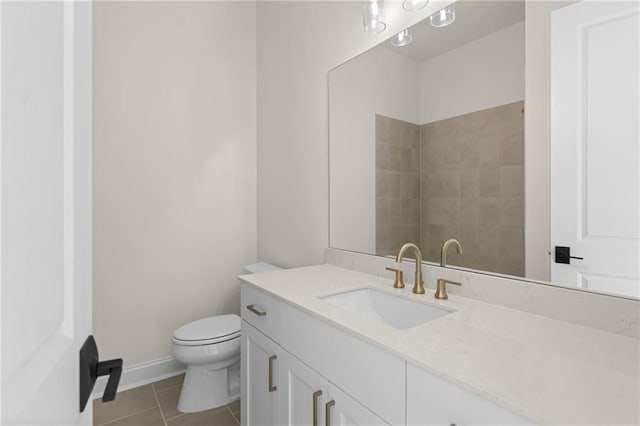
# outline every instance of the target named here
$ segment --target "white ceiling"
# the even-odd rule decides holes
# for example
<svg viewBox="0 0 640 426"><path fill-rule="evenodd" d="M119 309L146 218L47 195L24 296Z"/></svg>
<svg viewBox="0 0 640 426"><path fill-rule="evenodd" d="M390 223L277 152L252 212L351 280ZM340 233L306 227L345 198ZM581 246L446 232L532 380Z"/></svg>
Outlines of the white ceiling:
<svg viewBox="0 0 640 426"><path fill-rule="evenodd" d="M439 55L511 25L524 20L524 0L509 0L495 1L473 0L461 0L456 3L456 18L453 24L443 28L436 28L431 26L428 18L410 27L409 31L413 38L412 43L404 47L393 47L389 41L383 42L381 46L408 57L417 62L421 62Z"/></svg>

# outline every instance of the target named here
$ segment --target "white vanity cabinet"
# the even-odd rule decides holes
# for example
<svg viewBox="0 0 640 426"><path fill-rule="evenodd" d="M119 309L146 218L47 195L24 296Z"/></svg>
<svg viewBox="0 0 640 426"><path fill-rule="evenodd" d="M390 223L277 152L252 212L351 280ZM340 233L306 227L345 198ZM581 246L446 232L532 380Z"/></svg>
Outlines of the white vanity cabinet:
<svg viewBox="0 0 640 426"><path fill-rule="evenodd" d="M441 425L445 426L496 425L530 425L529 421L480 397L457 386L418 367L408 364L407 369L407 425Z"/></svg>
<svg viewBox="0 0 640 426"><path fill-rule="evenodd" d="M241 353L241 391L242 395L241 414L243 425L258 425L269 426L282 424L280 417L280 397L282 393L278 386L278 374L282 359L282 348L270 339L243 321L242 328Z"/></svg>
<svg viewBox="0 0 640 426"><path fill-rule="evenodd" d="M418 367L408 364L405 360L275 298L244 283L241 289L242 317L242 421L245 426L269 425L308 426L385 425L524 425L530 423L516 415Z"/></svg>
<svg viewBox="0 0 640 426"><path fill-rule="evenodd" d="M390 425L378 416L377 416L370 410L330 383L327 394L330 422L327 423L328 426L369 426Z"/></svg>
<svg viewBox="0 0 640 426"><path fill-rule="evenodd" d="M281 414L282 424L289 426L314 426L321 425L334 426L359 425L366 426L389 425L364 406L332 384L325 378L292 355L285 351L281 371L282 395Z"/></svg>

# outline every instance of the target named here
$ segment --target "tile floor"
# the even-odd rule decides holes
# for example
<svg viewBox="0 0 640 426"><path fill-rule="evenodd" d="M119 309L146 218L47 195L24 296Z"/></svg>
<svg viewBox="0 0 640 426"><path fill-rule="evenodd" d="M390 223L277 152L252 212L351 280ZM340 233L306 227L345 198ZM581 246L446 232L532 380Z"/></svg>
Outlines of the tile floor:
<svg viewBox="0 0 640 426"><path fill-rule="evenodd" d="M214 426L240 426L240 401L215 409L197 413L186 414L178 412L177 404L184 377L184 374L119 393L113 402L104 403L99 399L93 401L94 419L94 426L108 425L113 426L199 426L203 425Z"/></svg>

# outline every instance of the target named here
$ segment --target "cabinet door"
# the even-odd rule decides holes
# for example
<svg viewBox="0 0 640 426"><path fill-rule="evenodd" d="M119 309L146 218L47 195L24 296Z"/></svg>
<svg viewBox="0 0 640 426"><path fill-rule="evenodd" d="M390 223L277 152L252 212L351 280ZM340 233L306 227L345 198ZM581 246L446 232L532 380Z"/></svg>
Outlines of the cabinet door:
<svg viewBox="0 0 640 426"><path fill-rule="evenodd" d="M329 417L329 421L326 422L326 426L367 426L390 425L357 401L333 385L329 383L327 401L324 408Z"/></svg>
<svg viewBox="0 0 640 426"><path fill-rule="evenodd" d="M501 407L455 385L420 368L407 364L407 425L411 426L424 425L460 426L483 425L527 425L532 423L527 420Z"/></svg>
<svg viewBox="0 0 640 426"><path fill-rule="evenodd" d="M242 420L244 425L251 426L280 425L279 413L280 383L278 383L278 371L281 360L281 349L277 344L243 320L242 327L241 364L242 396Z"/></svg>
<svg viewBox="0 0 640 426"><path fill-rule="evenodd" d="M283 361L280 365L282 389L281 402L281 418L284 424L290 426L302 426L307 425L311 426L324 425L324 413L328 381L288 352L284 352Z"/></svg>

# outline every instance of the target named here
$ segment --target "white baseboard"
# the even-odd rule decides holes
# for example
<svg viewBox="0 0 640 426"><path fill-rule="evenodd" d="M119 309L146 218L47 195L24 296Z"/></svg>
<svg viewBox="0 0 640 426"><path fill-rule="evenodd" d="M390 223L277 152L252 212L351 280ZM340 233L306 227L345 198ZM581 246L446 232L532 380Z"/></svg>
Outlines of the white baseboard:
<svg viewBox="0 0 640 426"><path fill-rule="evenodd" d="M118 392L124 391L133 388L178 375L184 372L186 368L171 357L155 360L144 363L133 365L124 369L120 381ZM98 378L93 391L92 399L101 398L107 383L107 376Z"/></svg>

